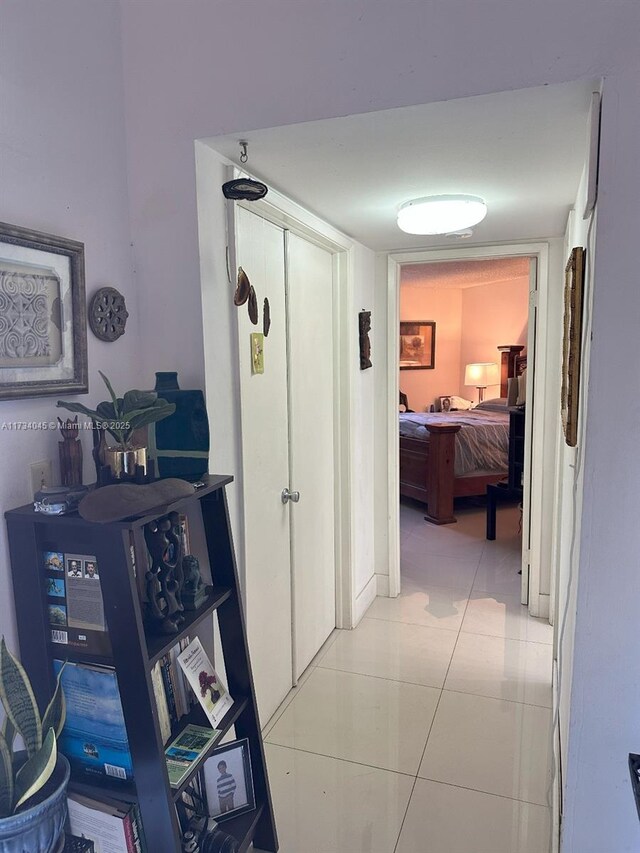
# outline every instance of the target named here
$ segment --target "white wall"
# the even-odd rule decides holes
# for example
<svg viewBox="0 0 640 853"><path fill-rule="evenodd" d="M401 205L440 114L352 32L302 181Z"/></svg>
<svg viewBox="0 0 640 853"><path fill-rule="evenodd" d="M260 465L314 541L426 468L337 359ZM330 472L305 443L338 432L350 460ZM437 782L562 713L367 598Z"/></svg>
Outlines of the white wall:
<svg viewBox="0 0 640 853"><path fill-rule="evenodd" d="M637 71L606 78L604 87L600 185L596 230L597 252L595 260L589 388L584 465L584 488L569 738L566 774L566 801L563 850L573 853L625 853L640 850L640 827L628 780L627 753L640 751L640 634L638 626L640 527L638 523L637 486L640 476L640 455L637 447L640 394L633 367L638 363L638 327L640 319L640 294L635 246L640 232L640 174L637 161L637 140L640 136L640 75Z"/></svg>
<svg viewBox="0 0 640 853"><path fill-rule="evenodd" d="M83 403L96 403L108 396L96 370L103 369L119 390L140 384L153 387L153 373L139 370L141 343L139 312L133 284L126 186L123 98L119 12L116 4L59 0L54 4L11 0L3 2L0 35L0 215L1 221L76 239L85 243L87 296L103 285L114 285L126 296L130 315L125 336L114 344L101 343L88 331L90 394L79 398ZM29 462L50 458L58 475L57 433L0 431L0 512L31 500ZM55 409L56 397L0 402L0 421L49 421L61 412ZM4 519L0 524L0 631L15 648L14 617ZM91 442L88 432L84 437L85 482L92 482Z"/></svg>

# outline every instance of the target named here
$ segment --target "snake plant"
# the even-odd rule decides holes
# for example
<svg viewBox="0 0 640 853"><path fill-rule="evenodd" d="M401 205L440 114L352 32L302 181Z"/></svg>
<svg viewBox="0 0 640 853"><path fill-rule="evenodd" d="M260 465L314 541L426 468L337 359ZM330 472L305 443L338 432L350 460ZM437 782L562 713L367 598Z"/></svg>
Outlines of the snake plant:
<svg viewBox="0 0 640 853"><path fill-rule="evenodd" d="M64 725L66 710L64 695L60 681L61 670L58 677L55 691L43 717L41 717L30 681L22 665L8 650L3 636L0 642L0 698L5 714L0 733L0 819L12 815L42 788L53 774L57 761L57 739ZM21 735L26 751L26 759L21 763L14 758L14 742L16 734Z"/></svg>
<svg viewBox="0 0 640 853"><path fill-rule="evenodd" d="M121 398L117 396L108 378L100 370L99 372L111 396L111 401L103 401L93 410L79 403L74 402L58 401L56 405L72 412L83 414L104 427L115 439L119 449L124 450L132 449L130 443L134 432L141 427L157 422L175 413L175 405L158 396L155 391L129 390Z"/></svg>

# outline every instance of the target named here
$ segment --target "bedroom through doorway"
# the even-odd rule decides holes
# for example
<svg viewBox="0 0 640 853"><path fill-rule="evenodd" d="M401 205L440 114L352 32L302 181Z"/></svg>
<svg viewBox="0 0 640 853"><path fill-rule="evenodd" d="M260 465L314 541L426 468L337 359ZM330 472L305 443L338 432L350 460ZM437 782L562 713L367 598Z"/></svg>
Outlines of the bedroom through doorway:
<svg viewBox="0 0 640 853"><path fill-rule="evenodd" d="M501 596L497 604L512 612L527 602L527 584L522 583L523 532L528 547L523 515L526 425L527 353L532 344L534 327L529 335L530 292L535 290L535 260L526 256L517 256L410 263L401 265L399 276L399 392L400 580L403 606L423 612L427 621L460 626L467 608L482 607L487 596Z"/></svg>

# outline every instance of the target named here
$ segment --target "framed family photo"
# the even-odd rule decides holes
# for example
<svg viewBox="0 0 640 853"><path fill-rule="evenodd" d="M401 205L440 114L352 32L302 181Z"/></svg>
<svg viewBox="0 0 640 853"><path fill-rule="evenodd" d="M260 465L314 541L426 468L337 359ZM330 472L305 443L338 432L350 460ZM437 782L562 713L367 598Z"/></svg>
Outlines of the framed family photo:
<svg viewBox="0 0 640 853"><path fill-rule="evenodd" d="M400 369L435 369L435 321L417 321L415 322L400 322Z"/></svg>
<svg viewBox="0 0 640 853"><path fill-rule="evenodd" d="M87 393L87 350L85 312L84 244L79 242L0 222L0 399L66 394Z"/></svg>
<svg viewBox="0 0 640 853"><path fill-rule="evenodd" d="M227 818L251 811L255 808L255 800L248 739L245 738L224 744L215 749L204 765L204 775L209 815L220 822Z"/></svg>

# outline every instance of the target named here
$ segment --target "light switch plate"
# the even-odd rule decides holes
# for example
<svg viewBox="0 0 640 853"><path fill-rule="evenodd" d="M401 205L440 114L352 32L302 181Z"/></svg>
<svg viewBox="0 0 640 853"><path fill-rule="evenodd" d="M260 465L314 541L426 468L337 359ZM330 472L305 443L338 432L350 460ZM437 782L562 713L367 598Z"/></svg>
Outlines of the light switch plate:
<svg viewBox="0 0 640 853"><path fill-rule="evenodd" d="M32 496L44 486L49 486L53 485L52 480L52 465L51 460L42 460L42 461L31 463L30 468L30 476L31 494Z"/></svg>

